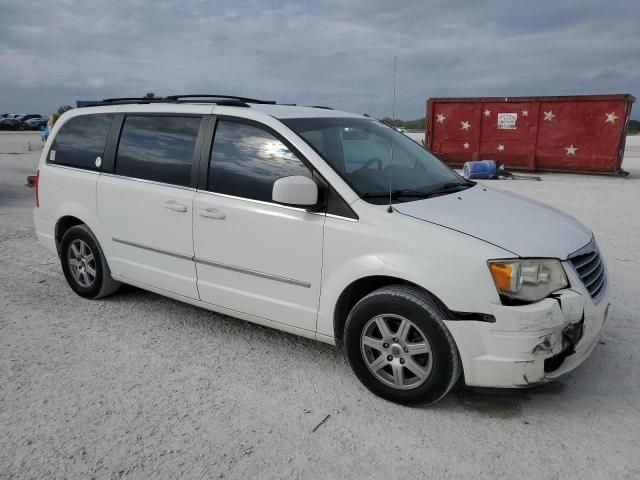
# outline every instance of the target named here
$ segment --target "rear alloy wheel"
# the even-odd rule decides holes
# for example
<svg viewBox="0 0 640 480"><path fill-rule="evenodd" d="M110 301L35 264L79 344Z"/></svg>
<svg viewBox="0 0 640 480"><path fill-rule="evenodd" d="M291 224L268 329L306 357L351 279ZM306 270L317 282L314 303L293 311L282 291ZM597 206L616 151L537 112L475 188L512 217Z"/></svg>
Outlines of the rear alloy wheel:
<svg viewBox="0 0 640 480"><path fill-rule="evenodd" d="M97 274L95 256L87 244L81 239L74 239L69 245L67 252L67 261L72 275L75 281L81 286L88 289L94 282Z"/></svg>
<svg viewBox="0 0 640 480"><path fill-rule="evenodd" d="M64 233L60 245L60 256L62 268L66 279L70 287L80 296L94 299L106 296L116 291L120 284L112 278L110 270L103 252L97 240L89 228L85 225L77 225L70 228Z"/></svg>
<svg viewBox="0 0 640 480"><path fill-rule="evenodd" d="M415 287L400 285L379 288L361 299L352 309L347 319L344 334L344 345L349 363L359 379L370 391L383 398L402 404L432 404L447 394L461 375L461 365L456 345L444 321L448 318L446 309L429 294Z"/></svg>

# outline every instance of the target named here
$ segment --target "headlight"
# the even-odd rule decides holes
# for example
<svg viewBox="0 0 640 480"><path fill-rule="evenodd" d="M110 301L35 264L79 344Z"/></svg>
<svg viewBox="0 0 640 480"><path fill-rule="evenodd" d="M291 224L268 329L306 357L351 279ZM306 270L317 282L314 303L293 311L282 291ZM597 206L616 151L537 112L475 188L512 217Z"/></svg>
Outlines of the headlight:
<svg viewBox="0 0 640 480"><path fill-rule="evenodd" d="M569 285L565 272L559 260L555 259L510 259L506 260L490 260L488 264L496 287L500 295L517 300L528 302L534 302L546 298L550 294Z"/></svg>

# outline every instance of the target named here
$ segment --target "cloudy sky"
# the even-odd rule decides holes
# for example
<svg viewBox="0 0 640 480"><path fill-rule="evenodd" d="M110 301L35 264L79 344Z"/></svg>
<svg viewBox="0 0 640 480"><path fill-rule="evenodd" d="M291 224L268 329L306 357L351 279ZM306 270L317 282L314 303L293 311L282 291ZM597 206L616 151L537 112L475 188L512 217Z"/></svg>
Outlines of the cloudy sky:
<svg viewBox="0 0 640 480"><path fill-rule="evenodd" d="M418 0L334 0L294 1L222 0L218 1L188 0L167 1L109 0L0 0L0 112L46 113L78 99L97 99L112 96L137 96L145 94L210 93L243 95L301 104L320 104L376 116L392 115L393 57L397 55L397 90L396 117L408 119L424 116L425 98L439 96L480 96L549 95L595 93L631 93L640 99L640 5L637 0L528 0L494 1ZM636 106L632 117L640 118L640 107Z"/></svg>

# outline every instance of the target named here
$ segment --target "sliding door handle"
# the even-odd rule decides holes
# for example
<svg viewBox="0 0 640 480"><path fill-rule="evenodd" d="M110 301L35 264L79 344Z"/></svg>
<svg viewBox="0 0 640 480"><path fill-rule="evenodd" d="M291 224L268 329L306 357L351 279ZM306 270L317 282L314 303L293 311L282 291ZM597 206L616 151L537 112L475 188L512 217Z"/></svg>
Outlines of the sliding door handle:
<svg viewBox="0 0 640 480"><path fill-rule="evenodd" d="M164 203L163 204L163 205L166 209L178 212L183 212L181 213L187 212L188 209L187 206L171 200Z"/></svg>
<svg viewBox="0 0 640 480"><path fill-rule="evenodd" d="M219 210L212 208L202 208L200 209L199 210L199 215L203 217L215 219L219 219L221 220L226 218L225 214Z"/></svg>

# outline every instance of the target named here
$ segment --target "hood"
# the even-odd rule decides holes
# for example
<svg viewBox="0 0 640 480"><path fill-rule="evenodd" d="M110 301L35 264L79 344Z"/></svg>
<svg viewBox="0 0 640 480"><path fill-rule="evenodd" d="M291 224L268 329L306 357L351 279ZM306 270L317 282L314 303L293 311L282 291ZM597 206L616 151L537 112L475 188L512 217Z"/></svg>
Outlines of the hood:
<svg viewBox="0 0 640 480"><path fill-rule="evenodd" d="M550 257L564 259L591 241L592 237L591 231L574 218L556 209L539 202L527 199L513 193L492 189L478 184L468 189L460 192L417 201L395 204L394 209L403 214L452 229L475 237L505 249L521 257Z"/></svg>

